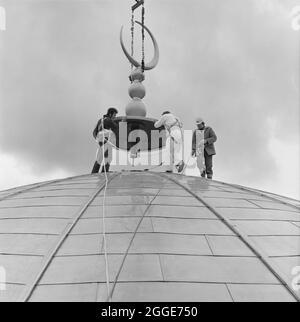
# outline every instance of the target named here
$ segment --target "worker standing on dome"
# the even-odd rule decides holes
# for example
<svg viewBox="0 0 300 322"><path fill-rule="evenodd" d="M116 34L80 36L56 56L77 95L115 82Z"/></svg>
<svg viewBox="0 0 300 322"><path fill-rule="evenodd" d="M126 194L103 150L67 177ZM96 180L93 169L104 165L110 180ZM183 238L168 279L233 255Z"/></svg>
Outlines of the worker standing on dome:
<svg viewBox="0 0 300 322"><path fill-rule="evenodd" d="M170 164L172 167L172 173L176 169L179 174L183 171L185 164L183 160L183 133L182 128L183 126L179 118L174 115L171 112L167 111L162 114L161 118L154 124L154 128L159 128L162 126L164 126L167 132L167 138L166 145L169 152L170 158Z"/></svg>
<svg viewBox="0 0 300 322"><path fill-rule="evenodd" d="M118 113L118 110L115 108L109 108L106 115L103 116L98 122L93 132L93 136L99 146L98 147L96 155L96 160L92 170L92 174L100 172L99 171L102 164L102 168L101 172L109 172L110 165L112 158L112 152L111 137L118 131L118 126L114 119ZM102 159L104 155L104 160Z"/></svg>
<svg viewBox="0 0 300 322"><path fill-rule="evenodd" d="M213 157L216 153L215 149L214 144L217 140L217 137L214 131L211 127L205 126L205 121L201 118L197 118L196 121L197 129L193 131L192 144L192 156L197 156L197 167L199 168L201 176L205 178L206 174L208 179L212 179L213 175Z"/></svg>

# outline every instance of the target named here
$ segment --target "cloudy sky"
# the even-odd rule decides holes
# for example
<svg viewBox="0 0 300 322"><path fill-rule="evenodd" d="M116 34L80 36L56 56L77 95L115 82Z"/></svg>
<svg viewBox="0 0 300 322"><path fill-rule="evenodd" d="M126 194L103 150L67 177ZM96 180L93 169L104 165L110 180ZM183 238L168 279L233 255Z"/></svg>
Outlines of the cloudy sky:
<svg viewBox="0 0 300 322"><path fill-rule="evenodd" d="M146 25L152 30L158 41L161 55L159 64L156 69L146 74L147 95L145 99L149 116L157 118L166 107L182 118L186 129L193 129L194 118L201 115L218 134L217 153L215 160L215 179L244 185L274 192L299 199L299 57L300 33L293 30L291 13L294 7L300 4L298 0L146 0ZM6 31L0 31L0 190L29 183L90 172L95 153L95 146L91 132L99 116L111 105L116 106L122 114L129 99L127 92L130 67L121 50L118 39L120 27L124 25L128 34L130 26L130 6L136 1L130 0L0 0L0 5L6 9ZM146 42L146 61L152 58L151 41ZM129 46L129 36L126 40Z"/></svg>

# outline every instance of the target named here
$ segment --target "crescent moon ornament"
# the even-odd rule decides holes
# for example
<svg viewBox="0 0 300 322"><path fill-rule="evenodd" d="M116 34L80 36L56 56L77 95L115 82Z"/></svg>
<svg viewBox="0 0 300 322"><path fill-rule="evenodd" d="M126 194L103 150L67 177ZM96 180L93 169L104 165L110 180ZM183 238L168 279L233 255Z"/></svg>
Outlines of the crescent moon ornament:
<svg viewBox="0 0 300 322"><path fill-rule="evenodd" d="M155 38L149 29L144 25L144 29L147 31L151 38L154 46L154 56L152 60L149 63L145 64L144 69L146 70L150 70L154 68L155 68L158 63L159 59L159 50L158 45ZM139 68L141 67L141 63L140 63L133 58L128 52L125 47L123 40L123 26L121 27L120 36L120 43L123 51L125 55L131 64L137 68ZM136 23L143 27L142 23L138 22L140 21L135 21L135 23Z"/></svg>

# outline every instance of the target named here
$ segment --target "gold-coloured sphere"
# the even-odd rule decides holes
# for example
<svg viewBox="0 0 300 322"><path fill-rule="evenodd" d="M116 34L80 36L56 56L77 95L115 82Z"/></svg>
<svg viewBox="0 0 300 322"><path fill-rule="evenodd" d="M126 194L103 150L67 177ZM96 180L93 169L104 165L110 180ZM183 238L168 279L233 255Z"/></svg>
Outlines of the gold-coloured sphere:
<svg viewBox="0 0 300 322"><path fill-rule="evenodd" d="M142 83L138 81L134 81L129 87L128 92L130 97L133 98L138 98L143 99L145 97L146 91L145 87Z"/></svg>
<svg viewBox="0 0 300 322"><path fill-rule="evenodd" d="M146 115L146 107L142 100L139 98L135 97L127 104L126 109L126 116L134 116L145 117Z"/></svg>

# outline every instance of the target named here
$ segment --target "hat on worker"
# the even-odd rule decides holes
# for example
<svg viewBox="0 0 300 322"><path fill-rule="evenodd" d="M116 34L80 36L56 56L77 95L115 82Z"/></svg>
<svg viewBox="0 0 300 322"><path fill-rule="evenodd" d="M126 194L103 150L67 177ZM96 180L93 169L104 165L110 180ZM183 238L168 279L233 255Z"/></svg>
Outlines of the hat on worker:
<svg viewBox="0 0 300 322"><path fill-rule="evenodd" d="M110 107L107 111L107 115L111 115L115 113L118 114L118 110L116 108L112 107Z"/></svg>
<svg viewBox="0 0 300 322"><path fill-rule="evenodd" d="M201 117L197 117L199 118L196 118L196 124L200 124L205 123L203 119Z"/></svg>

